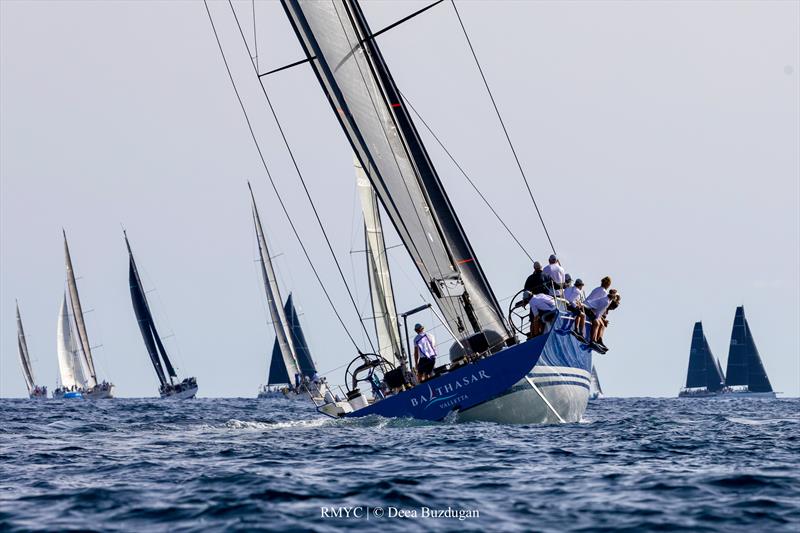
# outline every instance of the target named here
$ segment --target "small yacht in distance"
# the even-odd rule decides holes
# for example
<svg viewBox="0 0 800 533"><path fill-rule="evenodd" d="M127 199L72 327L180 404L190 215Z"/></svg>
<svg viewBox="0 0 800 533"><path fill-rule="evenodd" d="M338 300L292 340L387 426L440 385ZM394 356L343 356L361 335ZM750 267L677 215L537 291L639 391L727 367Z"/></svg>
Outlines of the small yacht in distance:
<svg viewBox="0 0 800 533"><path fill-rule="evenodd" d="M725 397L774 398L776 397L757 349L746 318L743 305L736 308L732 330L726 371L725 386L723 393Z"/></svg>
<svg viewBox="0 0 800 533"><path fill-rule="evenodd" d="M129 256L129 281L132 303L142 337L160 383L159 391L161 398L185 399L194 398L198 390L198 386L195 377L187 378L176 384L173 378L177 378L177 374L168 356L157 330L143 287L126 233L123 229L125 241Z"/></svg>
<svg viewBox="0 0 800 533"><path fill-rule="evenodd" d="M703 331L702 322L695 322L691 343L689 363L685 387L679 393L680 398L701 398L718 396L724 387L725 379L719 362L713 355Z"/></svg>
<svg viewBox="0 0 800 533"><path fill-rule="evenodd" d="M33 370L22 323L18 302L16 304L16 314L18 341L18 350L21 362L22 370L29 396L32 399L45 399L47 396L47 386L36 386L34 377Z"/></svg>
<svg viewBox="0 0 800 533"><path fill-rule="evenodd" d="M67 280L67 293L69 301L69 308L67 308L67 295L62 304L57 331L57 342L62 385L52 393L54 398L61 398L81 396L90 399L102 399L113 398L114 384L106 381L98 382L80 299L65 232L62 229L63 234ZM85 366L86 374L84 374L82 366ZM77 335L78 343L74 340Z"/></svg>
<svg viewBox="0 0 800 533"><path fill-rule="evenodd" d="M590 393L589 400L595 400L603 398L604 396L599 380L596 369L594 365L592 365L591 373L590 386Z"/></svg>

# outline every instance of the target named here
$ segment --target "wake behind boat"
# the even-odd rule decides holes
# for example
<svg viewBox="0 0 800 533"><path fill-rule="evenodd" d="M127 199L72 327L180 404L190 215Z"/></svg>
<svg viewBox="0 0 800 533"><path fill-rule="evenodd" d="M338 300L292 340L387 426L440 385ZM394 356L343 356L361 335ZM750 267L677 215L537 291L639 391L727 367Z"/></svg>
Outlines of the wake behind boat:
<svg viewBox="0 0 800 533"><path fill-rule="evenodd" d="M198 389L196 378L190 377L176 383L177 373L168 356L155 324L132 251L125 231L123 230L126 245L129 256L129 283L132 303L142 337L160 383L159 392L161 398L184 399L194 398Z"/></svg>

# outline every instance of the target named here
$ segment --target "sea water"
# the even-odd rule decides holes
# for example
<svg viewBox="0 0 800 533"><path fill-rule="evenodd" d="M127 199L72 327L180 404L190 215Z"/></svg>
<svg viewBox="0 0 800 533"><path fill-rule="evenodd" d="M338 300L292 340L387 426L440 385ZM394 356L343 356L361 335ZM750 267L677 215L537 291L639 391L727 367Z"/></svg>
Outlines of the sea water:
<svg viewBox="0 0 800 533"><path fill-rule="evenodd" d="M277 399L201 399L189 401L138 399L53 401L0 400L0 531L83 529L110 531L321 530L516 530L561 531L684 529L698 531L800 531L800 400L693 400L643 399L604 399L591 403L581 424L516 426L487 423L426 423L397 419L330 420L316 413L310 403Z"/></svg>

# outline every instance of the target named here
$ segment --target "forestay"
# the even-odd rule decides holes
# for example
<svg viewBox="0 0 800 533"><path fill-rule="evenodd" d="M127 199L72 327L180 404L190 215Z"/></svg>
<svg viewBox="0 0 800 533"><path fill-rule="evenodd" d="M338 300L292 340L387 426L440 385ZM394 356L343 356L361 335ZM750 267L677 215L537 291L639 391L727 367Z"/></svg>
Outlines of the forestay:
<svg viewBox="0 0 800 533"><path fill-rule="evenodd" d="M64 233L64 242L65 258L67 273L67 283L71 309L76 326L78 339L81 346L85 364L89 374L88 387L94 387L97 383L97 378L90 346L87 333L73 268L65 232Z"/></svg>
<svg viewBox="0 0 800 533"><path fill-rule="evenodd" d="M287 323L285 312L280 303L281 299L280 292L258 212L252 190L250 189L254 222L259 248L261 270L271 317L276 335L276 340L278 344L288 376L292 379L299 371L296 352Z"/></svg>
<svg viewBox="0 0 800 533"><path fill-rule="evenodd" d="M358 158L354 156L357 188L361 204L364 220L367 268L372 308L377 337L379 354L393 365L397 366L401 353L401 345L396 308L377 197Z"/></svg>
<svg viewBox="0 0 800 533"><path fill-rule="evenodd" d="M312 66L366 174L404 244L453 332L462 337L481 331L492 331L491 342L510 337L501 309L488 283L414 125L401 100L400 95L375 41L368 38L370 30L358 4L351 0L311 1L281 0L308 58L314 57Z"/></svg>

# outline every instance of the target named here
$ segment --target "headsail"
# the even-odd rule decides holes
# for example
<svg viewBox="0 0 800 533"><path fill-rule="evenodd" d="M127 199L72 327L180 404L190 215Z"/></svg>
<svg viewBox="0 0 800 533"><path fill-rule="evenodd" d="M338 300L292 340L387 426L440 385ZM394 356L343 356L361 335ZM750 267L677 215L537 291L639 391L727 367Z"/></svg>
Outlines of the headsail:
<svg viewBox="0 0 800 533"><path fill-rule="evenodd" d="M379 354L393 365L397 366L401 353L402 346L398 327L397 314L384 237L377 197L357 157L354 156L357 187L364 217L367 268L373 314L377 336Z"/></svg>
<svg viewBox="0 0 800 533"><path fill-rule="evenodd" d="M169 359L156 328L143 287L126 233L125 240L129 256L129 283L132 302L137 321L147 350L162 387L172 382L172 378L177 376L176 372ZM164 369L165 367L169 378L165 374ZM163 359L163 368L161 361Z"/></svg>
<svg viewBox="0 0 800 533"><path fill-rule="evenodd" d="M29 354L18 303L16 303L16 313L18 342L18 349L24 377L29 394L32 392L35 387L35 381Z"/></svg>
<svg viewBox="0 0 800 533"><path fill-rule="evenodd" d="M696 322L694 327L690 352L690 356L686 384L686 388L705 388L709 391L714 392L721 390L725 384L725 379L721 372L719 365L712 353L704 334L701 322Z"/></svg>
<svg viewBox="0 0 800 533"><path fill-rule="evenodd" d="M288 376L293 379L295 374L299 373L299 366L296 351L288 325L284 308L280 305L281 299L280 292L258 212L253 193L250 187L254 222L259 248L261 270L271 317L276 335L276 338Z"/></svg>
<svg viewBox="0 0 800 533"><path fill-rule="evenodd" d="M736 310L731 336L728 358L726 384L728 386L747 386L750 392L772 392L772 387L757 349L744 313L744 306L739 306Z"/></svg>
<svg viewBox="0 0 800 533"><path fill-rule="evenodd" d="M464 337L483 330L491 346L511 337L501 309L459 221L414 125L401 100L400 94L367 24L359 5L355 0L314 1L310 0L281 0L308 58L314 58L311 64L365 172L452 331Z"/></svg>
<svg viewBox="0 0 800 533"><path fill-rule="evenodd" d="M303 375L310 377L314 376L317 372L316 366L311 355L310 350L300 323L296 309L293 303L293 297L290 292L284 307L285 316L287 317L287 323L292 337L292 341L295 348L300 369Z"/></svg>
<svg viewBox="0 0 800 533"><path fill-rule="evenodd" d="M57 352L61 385L66 388L81 387L86 387L86 381L79 352L79 349L75 340L72 324L69 318L66 293L65 293L61 304L57 326Z"/></svg>
<svg viewBox="0 0 800 533"><path fill-rule="evenodd" d="M64 238L64 246L67 275L67 282L70 305L77 332L78 339L82 350L85 365L89 373L88 387L94 387L97 383L97 378L92 356L81 305L65 232L62 229Z"/></svg>

